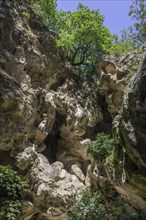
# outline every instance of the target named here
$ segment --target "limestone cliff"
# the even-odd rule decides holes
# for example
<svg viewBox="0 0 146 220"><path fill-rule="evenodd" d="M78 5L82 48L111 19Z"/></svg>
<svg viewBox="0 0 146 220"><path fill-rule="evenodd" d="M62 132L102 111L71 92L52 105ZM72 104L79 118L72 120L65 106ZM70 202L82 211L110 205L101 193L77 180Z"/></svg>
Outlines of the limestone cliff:
<svg viewBox="0 0 146 220"><path fill-rule="evenodd" d="M132 53L122 57L106 56L100 64L98 64L100 69L99 74L100 75L99 88L100 92L104 94L106 98L107 106L111 115L113 119L113 133L117 136L120 141L120 146L116 150L115 154L117 158L119 164L122 163L123 165L121 172L118 167L117 169L116 179L118 180L118 184L114 183L117 190L121 193L131 201L135 207L139 207L146 210L145 194L146 190L146 181L145 183L146 174L145 157L146 151L145 112L146 108L145 104L146 98L146 81L145 77L146 71L146 56L143 60L144 55L144 51Z"/></svg>
<svg viewBox="0 0 146 220"><path fill-rule="evenodd" d="M117 155L122 156L124 161L124 169L126 172L126 182L127 192L129 188L130 193L139 195L146 199L146 159L145 154L146 156L146 129L145 131L146 125L146 54L139 69L132 79L129 85L125 94L121 111L114 121L115 131L118 136L120 140L120 146L118 150ZM138 206L140 205L136 200L134 205ZM141 206L143 206L145 210L146 205L142 202Z"/></svg>
<svg viewBox="0 0 146 220"><path fill-rule="evenodd" d="M10 164L14 169L19 168L29 182L32 194L33 203L27 202L23 213L22 218L36 219L64 219L64 215L57 207L64 206L69 206L70 197L79 193L85 186L86 171L89 161L84 154L84 149L87 142L86 137L86 129L94 126L103 120L103 115L99 106L93 101L97 99L96 88L92 89L85 82L80 89L74 80L75 76L74 70L64 56L62 49L57 48L54 36L50 33L46 27L41 24L40 20L27 5L21 1L16 1L0 1L0 68L0 100L1 104L0 111L0 130L0 148L1 154L0 158L1 164ZM30 19L26 18L25 13L30 13Z"/></svg>
<svg viewBox="0 0 146 220"><path fill-rule="evenodd" d="M55 37L41 22L40 18L36 16L26 2L18 0L0 0L0 123L0 163L3 165L10 164L13 168L18 170L29 183L32 195L31 196L32 201L25 201L22 214L19 219L23 220L32 219L30 220L49 219L54 220L65 219L65 214L58 208L63 207L70 208L70 200L73 195L80 195L83 188L97 182L97 176L91 166L90 160L85 153L85 149L90 140L94 139L98 132L112 133L112 120L114 120L118 131L116 132L121 141L121 149L125 149L125 168L129 183L138 188L138 194L143 202L140 208L143 207L145 195L145 159L146 155L145 148L146 144L145 133L145 95L146 91L145 86L145 67L136 75L130 86L127 86L132 74L136 72L143 55L141 52L130 54L126 56L115 59L115 57L105 57L103 61L99 64L100 80L95 84L90 85L89 81L78 82L78 76L73 68L65 56L63 49L56 46ZM29 13L30 17L26 17L26 12ZM118 123L115 122L119 116ZM141 185L138 187L139 180ZM107 179L103 184L105 186Z"/></svg>

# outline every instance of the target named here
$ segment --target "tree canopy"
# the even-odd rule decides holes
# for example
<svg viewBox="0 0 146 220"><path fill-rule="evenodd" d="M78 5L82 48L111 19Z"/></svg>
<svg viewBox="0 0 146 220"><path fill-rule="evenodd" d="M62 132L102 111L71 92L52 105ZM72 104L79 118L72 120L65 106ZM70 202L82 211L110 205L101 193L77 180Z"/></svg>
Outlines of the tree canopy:
<svg viewBox="0 0 146 220"><path fill-rule="evenodd" d="M129 28L128 30L124 29L121 32L121 37L120 39L118 35L113 35L113 40L112 45L110 49L110 54L121 55L125 55L129 52L134 50L133 39L132 39L130 35L129 37Z"/></svg>
<svg viewBox="0 0 146 220"><path fill-rule="evenodd" d="M57 6L57 0L32 0L32 1L31 5L33 9L36 13L42 17L43 21L48 27L50 30L54 30L55 28L57 12L56 8Z"/></svg>
<svg viewBox="0 0 146 220"><path fill-rule="evenodd" d="M144 0L133 0L133 3L130 8L129 15L130 17L131 15L132 20L136 21L135 22L133 27L131 27L132 29L132 36L134 40L135 41L143 44L146 39L146 1Z"/></svg>
<svg viewBox="0 0 146 220"><path fill-rule="evenodd" d="M54 31L58 36L57 42L58 46L63 46L66 50L68 56L73 66L74 66L84 74L86 75L89 74L91 75L95 73L94 66L94 62L101 58L103 54L109 53L109 49L111 46L113 38L108 28L103 25L104 18L99 12L99 10L91 10L87 7L81 4L78 5L77 10L73 12L68 10L67 12L60 10L56 10L56 0L37 0L32 4L33 10L43 17L43 22L47 25L49 29Z"/></svg>
<svg viewBox="0 0 146 220"><path fill-rule="evenodd" d="M59 11L59 18L57 23L57 27L59 38L57 42L59 46L63 46L66 48L72 64L75 66L79 66L82 70L89 69L93 72L94 70L94 61L99 59L104 54L109 52L109 48L112 43L112 36L108 28L103 25L103 17L98 10L91 10L87 7L81 4L79 4L75 12L67 11L69 12Z"/></svg>
<svg viewBox="0 0 146 220"><path fill-rule="evenodd" d="M127 30L125 28L122 32L120 40L118 35L111 35L110 30L103 25L104 18L99 12L99 10L92 10L82 4L79 4L76 11L67 11L57 10L57 0L32 0L32 7L37 14L41 15L44 22L47 26L49 30L54 31L57 36L57 45L65 48L67 55L71 62L82 74L86 76L88 75L93 76L95 71L94 63L101 59L104 54L125 54L133 50L138 48L143 43L146 38L146 13L145 0L133 0L133 3L130 8L129 15L133 19L135 20L134 26L129 26Z"/></svg>

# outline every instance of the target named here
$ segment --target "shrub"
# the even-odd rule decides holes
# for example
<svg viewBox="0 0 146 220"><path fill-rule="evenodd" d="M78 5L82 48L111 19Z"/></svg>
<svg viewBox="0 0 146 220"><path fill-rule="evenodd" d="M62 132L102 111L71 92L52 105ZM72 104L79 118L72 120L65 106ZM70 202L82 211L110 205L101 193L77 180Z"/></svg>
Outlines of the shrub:
<svg viewBox="0 0 146 220"><path fill-rule="evenodd" d="M99 133L97 136L95 141L92 141L88 144L86 152L93 160L97 160L102 161L108 157L112 152L113 151L115 146L118 144L118 140L114 139L115 138L110 138L110 136L106 134L102 133Z"/></svg>
<svg viewBox="0 0 146 220"><path fill-rule="evenodd" d="M0 186L1 190L0 192L0 196L5 196L9 197L13 199L22 199L24 195L28 192L28 184L24 181L22 181L21 177L18 175L16 171L12 170L10 166L0 166Z"/></svg>
<svg viewBox="0 0 146 220"><path fill-rule="evenodd" d="M98 193L99 192L93 193L92 194L89 188L87 188L83 191L83 195L81 199L77 198L76 197L73 201L73 204L75 208L76 211L74 212L69 212L68 215L67 220L103 220L107 220L107 211L104 205L103 206L103 202Z"/></svg>
<svg viewBox="0 0 146 220"><path fill-rule="evenodd" d="M6 215L6 219L11 220L15 220L17 215L19 214L22 206L21 202L18 200L14 201L5 201L5 203L7 206L6 210L6 214L4 215Z"/></svg>
<svg viewBox="0 0 146 220"><path fill-rule="evenodd" d="M0 166L0 196L2 203L0 206L1 210L0 212L0 216L2 216L6 217L7 220L15 220L17 215L20 213L21 207L21 202L23 198L27 195L29 191L28 188L28 184L24 181L22 181L21 177L18 175L16 171L12 170L10 166Z"/></svg>

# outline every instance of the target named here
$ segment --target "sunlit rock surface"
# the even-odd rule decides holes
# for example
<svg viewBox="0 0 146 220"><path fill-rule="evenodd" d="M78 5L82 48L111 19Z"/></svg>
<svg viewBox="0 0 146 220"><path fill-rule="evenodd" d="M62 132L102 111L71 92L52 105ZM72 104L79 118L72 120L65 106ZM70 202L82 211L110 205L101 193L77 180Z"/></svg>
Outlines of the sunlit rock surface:
<svg viewBox="0 0 146 220"><path fill-rule="evenodd" d="M139 64L141 61L143 57L143 52L141 51L139 52L129 53L128 55L122 56L115 56L113 55L104 57L102 62L101 60L101 62L97 64L98 74L100 77L99 89L101 93L105 95L107 104L108 104L108 109L110 113L113 118L118 114L122 106L123 100L123 96L130 79L137 71Z"/></svg>
<svg viewBox="0 0 146 220"><path fill-rule="evenodd" d="M1 164L10 164L6 159L6 155L12 158L11 163L24 173L26 178L30 185L32 196L32 201L25 201L21 219L65 219L64 215L60 210L61 206L69 207L72 195L81 195L81 191L85 186L86 171L89 161L85 153L85 149L89 140L88 130L103 121L103 114L101 109L97 102L97 87L91 88L86 82L80 88L76 81L76 76L72 67L65 57L61 48L57 48L54 36L50 33L46 27L41 24L40 20L23 1L7 1L1 0L0 5L0 43L0 127L0 150L5 157L0 156ZM30 20L26 19L23 13L26 11L30 14Z"/></svg>

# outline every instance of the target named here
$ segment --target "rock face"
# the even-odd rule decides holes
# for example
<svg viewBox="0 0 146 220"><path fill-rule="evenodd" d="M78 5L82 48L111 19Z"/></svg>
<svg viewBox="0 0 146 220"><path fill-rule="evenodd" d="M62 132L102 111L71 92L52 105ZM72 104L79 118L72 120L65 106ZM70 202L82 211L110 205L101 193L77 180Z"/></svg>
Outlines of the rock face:
<svg viewBox="0 0 146 220"><path fill-rule="evenodd" d="M33 19L33 14L31 11L32 17L30 24L22 17L23 13L26 9L24 4L19 3L20 5L15 1L9 2L1 1L0 4L2 20L1 18L0 40L1 44L0 55L0 63L1 71L0 69L1 79L1 121L2 136L1 143L1 149L6 150L17 148L19 146L25 145L27 139L31 140L35 144L40 145L48 134L54 122L55 112L54 108L50 102L45 102L44 98L49 88L70 72L71 75L71 68L68 62L62 61L62 54L56 46L54 36L49 35L48 31ZM18 8L17 13L13 8ZM49 110L50 117L47 116ZM49 41L49 44L44 41ZM45 109L40 111L40 108ZM50 106L48 111L48 105Z"/></svg>
<svg viewBox="0 0 146 220"><path fill-rule="evenodd" d="M146 54L143 62L139 71L134 77L131 82L124 97L123 107L120 114L115 120L115 124L119 124L116 127L117 134L119 135L121 146L123 150L126 175L127 175L127 182L136 188L136 192L144 198L146 198Z"/></svg>
<svg viewBox="0 0 146 220"><path fill-rule="evenodd" d="M88 128L94 128L97 123L103 122L103 114L100 107L96 102L97 96L97 87L91 88L87 83L83 83L80 88L75 81L75 73L72 67L63 54L62 49L57 48L54 36L49 33L47 28L40 23L39 19L23 1L7 1L1 0L0 4L0 91L0 152L8 152L13 159L14 165L25 173L25 177L30 184L33 203L25 201L24 208L21 219L65 219L64 215L58 208L62 206L69 206L71 197L76 194L80 195L81 191L85 186L86 171L89 163L89 159L85 154L85 147L89 141ZM9 161L4 161L3 156L0 156L1 164L9 164ZM30 13L30 19L26 18L24 12Z"/></svg>
<svg viewBox="0 0 146 220"><path fill-rule="evenodd" d="M116 188L119 193L123 192L124 196L136 207L143 208L141 209L145 210L146 204L145 197L146 199L146 157L145 159L146 153L146 120L145 122L146 112L146 55L143 61L144 52L140 50L140 52L126 55L122 57L108 56L104 58L102 62L98 64L99 68L99 73L100 77L99 88L100 92L104 94L106 99L108 109L113 119L113 131L120 141L120 145L116 152L116 156L118 161L124 165L120 173L118 167L117 174L117 179L119 180L120 186L116 186ZM135 200L131 195L134 195ZM139 65L141 66L139 70ZM141 198L140 200L139 195Z"/></svg>
<svg viewBox="0 0 146 220"><path fill-rule="evenodd" d="M123 97L126 87L128 84L129 80L136 72L139 64L142 59L143 55L142 51L140 52L129 53L128 55L122 56L117 56L111 55L113 56L107 56L102 59L104 60L97 64L98 72L98 74L100 77L99 89L101 93L105 95L106 101L108 105L108 109L110 113L113 118L118 114L122 106L123 101Z"/></svg>
<svg viewBox="0 0 146 220"><path fill-rule="evenodd" d="M58 220L65 219L65 214L61 211L60 207L70 208L70 200L72 196L76 195L80 196L82 189L87 186L94 186L95 189L101 186L97 182L97 178L96 167L92 167L89 159L85 153L86 147L90 140L95 138L97 132L105 132L111 134L111 118L120 118L115 123L117 130L117 134L121 139L122 147L126 150L125 159L125 163L128 181L139 189L139 194L145 198L145 159L146 154L145 123L145 116L146 106L145 95L146 91L145 84L145 66L135 78L126 93L126 87L131 76L136 70L142 55L140 52L117 58L115 57L106 57L99 66L100 72L100 81L96 85L91 85L88 81L80 83L76 80L78 76L64 54L63 49L57 47L53 34L49 33L48 29L42 25L40 20L27 5L27 1L15 0L8 1L0 0L0 115L0 164L7 164L12 163L13 167L19 169L23 174L25 179L29 182L32 194L32 201L25 201L21 217L18 219L25 220L48 220ZM105 182L103 177L101 176L101 183L105 188ZM29 13L30 18L25 16L25 12ZM137 180L141 183L138 188ZM122 110L123 97L124 99L124 105ZM9 159L6 162L6 154Z"/></svg>
<svg viewBox="0 0 146 220"><path fill-rule="evenodd" d="M94 127L95 125L103 120L103 116L100 108L96 102L96 105L93 101L97 99L96 92L92 89L88 87L88 84L84 83L80 89L79 89L76 83L72 80L67 80L64 84L58 88L56 92L52 91L48 92L46 96L46 100L52 100L58 115L58 121L56 121L54 125L56 126L58 130L55 135L59 137L58 144L56 155L57 160L62 161L64 164L66 169L69 170L72 164L76 163L80 166L86 164L87 159L85 153L85 148L86 144L83 137L85 135L87 127Z"/></svg>

